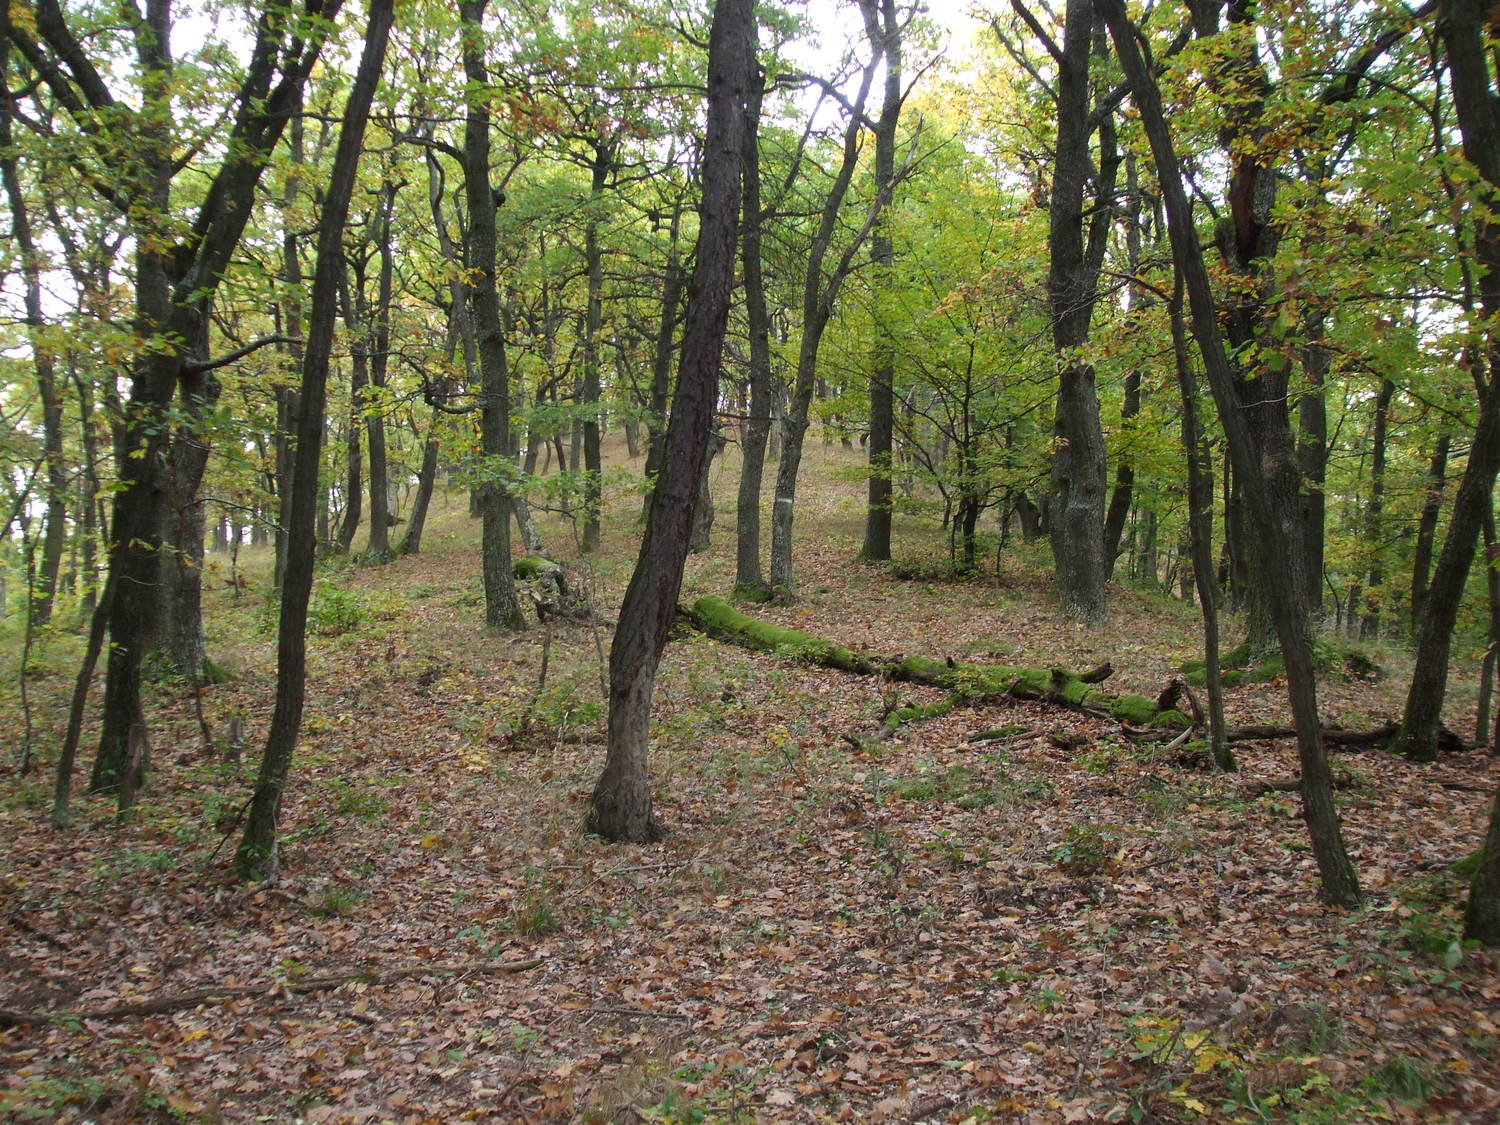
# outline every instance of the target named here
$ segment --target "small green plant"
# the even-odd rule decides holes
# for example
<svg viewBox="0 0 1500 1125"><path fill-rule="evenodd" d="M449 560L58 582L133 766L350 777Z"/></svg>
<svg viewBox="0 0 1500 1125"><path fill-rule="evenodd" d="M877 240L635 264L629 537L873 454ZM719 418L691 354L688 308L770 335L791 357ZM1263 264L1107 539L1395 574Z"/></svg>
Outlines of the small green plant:
<svg viewBox="0 0 1500 1125"><path fill-rule="evenodd" d="M322 636L335 636L360 629L365 623L368 616L368 607L364 599L356 592L348 590L331 579L323 578L314 583L308 610L307 627L310 632Z"/></svg>
<svg viewBox="0 0 1500 1125"><path fill-rule="evenodd" d="M541 1037L539 1032L533 1028L520 1024L514 1024L510 1030L511 1044L518 1053L528 1051L538 1043Z"/></svg>
<svg viewBox="0 0 1500 1125"><path fill-rule="evenodd" d="M557 932L561 929L554 907L552 896L544 889L534 889L524 894L513 910L513 920L516 931L522 938L530 938Z"/></svg>
<svg viewBox="0 0 1500 1125"><path fill-rule="evenodd" d="M342 884L334 884L325 888L319 897L309 908L313 914L324 917L342 917L351 914L363 896L363 892L357 888Z"/></svg>
<svg viewBox="0 0 1500 1125"><path fill-rule="evenodd" d="M1088 877L1096 875L1105 870L1113 861L1114 854L1117 849L1117 838L1115 832L1107 827L1103 829L1090 825L1075 825L1069 828L1062 843L1052 850L1052 860L1066 873L1079 877Z"/></svg>
<svg viewBox="0 0 1500 1125"><path fill-rule="evenodd" d="M1430 1066L1426 1061L1406 1056L1395 1056L1385 1061L1364 1079L1363 1086L1373 1094L1388 1097L1407 1104L1417 1104L1427 1100L1437 1092L1437 1085Z"/></svg>
<svg viewBox="0 0 1500 1125"><path fill-rule="evenodd" d="M385 813L388 807L388 802L382 798L366 791L354 783L344 778L334 778L329 783L329 787L334 797L334 810L338 815L355 817L374 821Z"/></svg>

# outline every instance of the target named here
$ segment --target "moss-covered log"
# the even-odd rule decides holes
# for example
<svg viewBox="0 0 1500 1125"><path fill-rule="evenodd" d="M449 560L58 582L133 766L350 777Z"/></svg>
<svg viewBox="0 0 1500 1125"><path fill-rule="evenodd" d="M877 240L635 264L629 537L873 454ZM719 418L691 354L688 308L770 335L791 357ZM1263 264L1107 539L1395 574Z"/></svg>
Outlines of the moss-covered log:
<svg viewBox="0 0 1500 1125"><path fill-rule="evenodd" d="M823 667L902 682L922 684L947 691L951 696L942 713L958 703L971 703L1003 697L1033 699L1137 725L1154 724L1185 725L1187 721L1178 711L1161 711L1154 700L1137 694L1115 695L1085 681L1083 677L1059 668L1044 669L971 663L920 656L887 657L853 650L824 639L740 613L721 597L703 597L683 614L704 632L726 642ZM912 709L912 717L932 717L933 705Z"/></svg>

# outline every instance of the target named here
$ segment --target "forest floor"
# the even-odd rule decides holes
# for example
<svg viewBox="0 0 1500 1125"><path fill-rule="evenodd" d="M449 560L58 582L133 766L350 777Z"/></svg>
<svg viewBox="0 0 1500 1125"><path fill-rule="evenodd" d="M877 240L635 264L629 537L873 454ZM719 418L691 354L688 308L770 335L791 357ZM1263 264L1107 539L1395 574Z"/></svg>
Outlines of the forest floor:
<svg viewBox="0 0 1500 1125"><path fill-rule="evenodd" d="M305 730L283 811L284 873L273 886L235 886L226 868L271 711L275 605L227 583L227 559L211 562L210 652L233 676L203 692L202 709L219 745L204 747L191 694L162 683L150 701L155 770L135 818L118 824L107 801L79 796L74 828L47 828L49 770L79 649L76 636L52 635L33 658L30 686L40 770L18 778L10 749L0 779L0 1009L56 1016L0 1030L0 1119L53 1122L1092 1122L1500 1122L1500 958L1456 943L1464 884L1448 867L1477 847L1500 764L1479 752L1416 768L1379 751L1336 755L1345 830L1368 898L1355 912L1322 907L1295 793L1252 794L1251 783L1296 774L1289 741L1240 744L1238 775L1214 775L1124 736L1119 724L1023 700L960 709L875 743L888 685L688 637L670 644L658 685L652 754L659 814L673 834L653 847L607 847L578 829L603 753L598 654L634 559L636 497L615 497L604 549L583 568L556 521L548 545L591 585L606 624L560 623L512 637L483 632L476 527L459 492L441 497L421 556L325 572L315 598ZM1009 548L996 572L960 581L856 565L861 513L852 454L821 448L798 510L800 598L764 615L855 648L1077 669L1113 662L1112 688L1154 694L1198 647L1196 610L1161 596L1115 586L1105 626L1073 625L1049 605L1043 553ZM1322 684L1326 714L1369 726L1399 712L1403 672L1387 651L1388 679ZM712 552L692 560L684 597L727 593L733 577L733 462L716 472L719 519ZM1231 690L1232 720L1267 722L1285 715L1277 682ZM17 646L6 641L0 736L18 746ZM898 553L909 561L942 557L939 540L898 520ZM244 721L245 753L234 762L221 746L235 715ZM1456 691L1450 724L1471 733L1473 706ZM155 1013L122 1015L110 1007L157 1000ZM1009 727L1003 741L971 742L976 732Z"/></svg>

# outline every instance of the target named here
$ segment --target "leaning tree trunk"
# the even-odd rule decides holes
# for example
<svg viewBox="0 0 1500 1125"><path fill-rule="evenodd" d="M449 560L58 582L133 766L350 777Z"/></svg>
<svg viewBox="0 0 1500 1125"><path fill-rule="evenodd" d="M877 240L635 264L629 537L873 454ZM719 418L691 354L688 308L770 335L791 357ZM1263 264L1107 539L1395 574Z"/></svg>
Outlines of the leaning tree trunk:
<svg viewBox="0 0 1500 1125"><path fill-rule="evenodd" d="M1288 693L1298 742L1303 809L1326 900L1336 905L1353 906L1361 900L1358 879L1345 847L1333 797L1331 773L1321 731L1310 642L1306 633L1296 569L1291 563L1285 516L1295 519L1295 512L1277 512L1274 496L1257 474L1256 450L1219 327L1219 316L1182 179L1181 168L1163 111L1159 89L1141 53L1136 31L1126 16L1122 0L1094 0L1106 22L1150 143L1166 209L1175 270L1182 274L1190 302L1192 328L1206 368L1228 444L1259 537L1272 549L1261 552L1265 561L1284 565L1265 582L1283 649Z"/></svg>
<svg viewBox="0 0 1500 1125"><path fill-rule="evenodd" d="M586 828L610 841L645 842L659 838L665 831L653 812L650 787L648 737L655 674L676 608L699 480L715 408L735 265L736 228L745 107L755 56L753 0L716 0L709 52L708 107L698 245L675 398L666 436L665 452L637 564L623 600L611 650L607 756L604 770L593 792Z"/></svg>
<svg viewBox="0 0 1500 1125"><path fill-rule="evenodd" d="M304 353L293 489L290 499L286 574L278 630L277 690L273 716L245 828L235 859L235 872L243 879L263 880L277 873L277 830L281 799L300 727L305 694L306 651L305 628L313 575L316 513L328 370L338 304L338 289L343 271L342 240L356 177L365 126L377 86L393 17L393 0L369 0L364 47L346 106L322 207Z"/></svg>
<svg viewBox="0 0 1500 1125"><path fill-rule="evenodd" d="M1429 761L1436 757L1452 634L1483 518L1500 464L1500 332L1495 326L1500 317L1500 205L1500 113L1485 54L1482 33L1485 9L1475 0L1445 0L1440 24L1448 55L1453 101L1465 158L1478 171L1481 182L1475 189L1481 214L1476 220L1474 244L1478 266L1479 308L1483 315L1482 364L1476 364L1473 371L1479 403L1478 422L1418 631L1413 678L1408 693L1398 748L1410 760Z"/></svg>

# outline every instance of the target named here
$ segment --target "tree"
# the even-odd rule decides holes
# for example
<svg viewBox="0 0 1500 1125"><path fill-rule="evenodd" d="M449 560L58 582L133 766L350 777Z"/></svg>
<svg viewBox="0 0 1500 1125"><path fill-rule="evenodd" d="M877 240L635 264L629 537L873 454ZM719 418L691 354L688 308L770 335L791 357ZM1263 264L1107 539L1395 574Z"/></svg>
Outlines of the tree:
<svg viewBox="0 0 1500 1125"><path fill-rule="evenodd" d="M1093 368L1080 353L1088 341L1112 215L1112 199L1120 156L1115 141L1111 105L1095 109L1089 84L1095 21L1092 0L1068 0L1061 47L1045 39L1057 68L1057 140L1050 201L1048 290L1054 344L1061 366L1055 418L1050 530L1057 593L1068 613L1083 620L1100 620L1105 614L1104 584L1110 568L1105 555L1106 454ZM1097 165L1089 150L1094 133L1100 137ZM1091 179L1092 199L1085 203Z"/></svg>
<svg viewBox="0 0 1500 1125"><path fill-rule="evenodd" d="M705 133L698 245L690 291L681 360L661 472L656 483L641 550L620 610L610 657L608 744L605 767L593 793L585 828L611 841L641 843L660 838L664 830L652 809L649 772L649 724L655 675L676 607L701 472L716 402L734 273L746 104L753 76L755 41L753 0L716 0L709 44L707 129Z"/></svg>
<svg viewBox="0 0 1500 1125"><path fill-rule="evenodd" d="M482 384L481 428L483 459L480 488L483 525L483 567L487 625L516 631L525 625L512 573L507 487L510 407L508 370L496 272L497 253L496 214L500 200L490 182L490 113L481 100L489 82L483 56L481 22L488 0L463 0L460 6L462 25L461 51L470 92L466 102L463 147L464 182L469 225L466 252L468 302L474 326Z"/></svg>
<svg viewBox="0 0 1500 1125"><path fill-rule="evenodd" d="M1479 311L1484 319L1475 331L1479 341L1469 352L1479 412L1467 462L1455 499L1446 538L1424 604L1417 639L1415 664L1398 741L1399 750L1410 759L1429 761L1436 757L1450 646L1459 603L1500 463L1500 336L1495 327L1500 314L1500 190L1500 112L1483 42L1484 14L1475 0L1444 0L1440 27L1447 55L1453 101L1464 157L1478 175L1472 200L1473 256L1478 268ZM1492 854L1483 870L1488 880L1483 890L1500 899L1500 859ZM1500 940L1500 908L1490 907L1496 918L1477 924L1489 941ZM1476 875L1476 895L1482 890Z"/></svg>
<svg viewBox="0 0 1500 1125"><path fill-rule="evenodd" d="M867 561L885 561L891 558L892 477L891 469L894 399L894 355L889 341L880 337L878 328L869 384L869 426L868 455L870 468L865 534L860 556ZM898 22L895 0L860 0L868 41L881 44L885 61L881 112L874 125L875 149L874 174L877 193L889 198L894 189L897 130L905 93L902 88L902 27ZM887 273L895 254L891 237L881 220L871 235L871 260L878 274Z"/></svg>
<svg viewBox="0 0 1500 1125"><path fill-rule="evenodd" d="M158 616L165 508L173 494L170 407L180 392L191 410L195 381L218 365L204 353L211 302L244 230L267 157L276 145L337 12L339 0L308 0L299 12L281 3L266 4L256 12L249 61L228 109L232 124L218 151L224 154L191 217L180 223L173 207L173 188L185 166L174 146L181 86L173 81L172 16L168 0L151 0L142 11L129 8L128 28L139 68L131 76L138 94L123 98L109 80L122 60L93 58L54 0L38 0L28 24L8 19L4 32L45 89L64 107L90 157L78 165L80 176L129 223L135 243L133 327L138 340L154 342L135 356L118 463L119 481L113 502L110 566L113 594L106 608L110 640L103 717L91 787L116 792L123 810L132 804L146 757L140 675L152 624Z"/></svg>
<svg viewBox="0 0 1500 1125"><path fill-rule="evenodd" d="M344 271L342 241L361 154L364 132L382 68L393 18L394 0L370 0L362 54L342 117L339 138L321 212L305 346L296 449L297 464L293 476L285 578L278 629L277 689L275 707L244 831L235 858L235 871L245 880L270 878L278 868L277 831L280 803L301 724L306 670L305 633L316 543L315 524L328 368L338 307L338 287Z"/></svg>
<svg viewBox="0 0 1500 1125"><path fill-rule="evenodd" d="M1262 578L1284 657L1288 692L1297 736L1303 809L1326 900L1335 905L1352 906L1361 899L1357 877L1347 853L1332 796L1332 779L1322 738L1310 644L1298 598L1297 570L1291 555L1285 499L1257 474L1256 445L1219 328L1219 316L1182 178L1181 167L1162 107L1156 80L1142 53L1136 30L1127 19L1121 0L1096 0L1097 9L1106 22L1150 143L1165 206L1175 269L1182 273L1189 300L1191 326L1203 360L1234 464L1245 491L1255 530L1262 543L1262 560L1272 568Z"/></svg>

